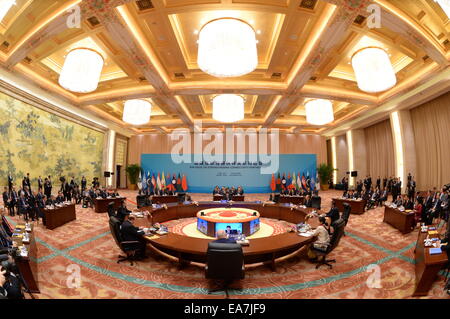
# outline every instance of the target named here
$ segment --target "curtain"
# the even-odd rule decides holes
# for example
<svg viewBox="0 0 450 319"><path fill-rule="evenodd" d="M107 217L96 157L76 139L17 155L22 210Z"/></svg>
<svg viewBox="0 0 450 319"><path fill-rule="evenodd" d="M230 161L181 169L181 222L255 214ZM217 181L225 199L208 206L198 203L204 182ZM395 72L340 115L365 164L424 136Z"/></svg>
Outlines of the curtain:
<svg viewBox="0 0 450 319"><path fill-rule="evenodd" d="M386 120L366 128L364 130L366 142L367 162L367 171L375 182L378 176L380 176L382 180L384 177L388 178L391 176L395 176L395 158L393 138L391 129L390 120Z"/></svg>
<svg viewBox="0 0 450 319"><path fill-rule="evenodd" d="M415 138L416 154L417 166L416 179L418 190L427 190L435 187L440 188L445 184L450 183L450 92L440 97L411 110L411 116Z"/></svg>

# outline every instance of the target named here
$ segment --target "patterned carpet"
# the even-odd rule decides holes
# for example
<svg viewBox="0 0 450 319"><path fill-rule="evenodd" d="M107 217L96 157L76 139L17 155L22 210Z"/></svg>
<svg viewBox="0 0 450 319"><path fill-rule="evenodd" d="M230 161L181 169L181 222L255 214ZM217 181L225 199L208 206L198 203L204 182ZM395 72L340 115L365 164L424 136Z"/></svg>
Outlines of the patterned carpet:
<svg viewBox="0 0 450 319"><path fill-rule="evenodd" d="M38 298L160 298L167 299L190 298L224 298L222 293L207 295L210 284L204 277L203 269L193 265L180 270L175 263L162 257L151 254L149 258L132 266L128 263L116 264L117 256L120 252L112 238L109 230L107 214L96 214L93 210L77 207L77 220L51 231L46 229L40 224L35 226L38 250L38 280L41 293L34 295ZM288 260L279 263L275 272L264 266L254 268L246 271L246 279L233 285L243 289L230 291L231 298L336 298L340 299L367 298L410 298L414 288L414 257L413 252L418 230L404 236L397 230L382 222L383 209L378 208L361 215L352 215L346 229L347 236L343 238L330 257L338 260L331 270L326 267L316 270L315 265L306 260L304 252ZM366 282L373 272L368 270L368 265L379 265L382 286L369 288ZM439 277L434 284L427 298L450 298L443 290L444 282L443 277ZM321 192L323 209L330 208L331 197L341 194L334 191ZM71 267L79 268L81 281L77 287L72 287ZM128 207L134 208L135 192L129 191L120 192L129 198ZM246 194L246 200L267 199L267 194ZM210 200L211 194L193 194L193 200ZM12 219L17 222L17 216Z"/></svg>

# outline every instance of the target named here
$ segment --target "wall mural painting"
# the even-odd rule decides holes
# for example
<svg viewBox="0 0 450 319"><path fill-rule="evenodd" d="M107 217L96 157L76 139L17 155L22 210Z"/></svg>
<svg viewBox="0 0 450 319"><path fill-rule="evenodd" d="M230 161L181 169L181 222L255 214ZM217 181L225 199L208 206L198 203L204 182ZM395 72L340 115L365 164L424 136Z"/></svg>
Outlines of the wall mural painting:
<svg viewBox="0 0 450 319"><path fill-rule="evenodd" d="M26 173L30 173L32 185L37 185L37 179L39 175L43 178L49 175L52 177L52 182L58 185L60 176L65 176L67 180L72 175L79 181L84 174L89 181L95 176L101 177L101 172L104 141L104 133L83 126L37 108L4 94L0 92L0 185L7 185L7 178L9 171L14 179L14 183L19 186Z"/></svg>

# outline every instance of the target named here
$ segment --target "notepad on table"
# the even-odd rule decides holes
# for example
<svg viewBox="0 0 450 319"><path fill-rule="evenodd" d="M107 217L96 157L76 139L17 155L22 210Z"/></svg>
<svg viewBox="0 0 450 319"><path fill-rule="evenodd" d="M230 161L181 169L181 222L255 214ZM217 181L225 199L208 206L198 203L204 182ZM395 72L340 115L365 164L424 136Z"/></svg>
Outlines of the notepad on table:
<svg viewBox="0 0 450 319"><path fill-rule="evenodd" d="M430 248L429 251L430 255L438 254L442 253L442 252L441 248Z"/></svg>

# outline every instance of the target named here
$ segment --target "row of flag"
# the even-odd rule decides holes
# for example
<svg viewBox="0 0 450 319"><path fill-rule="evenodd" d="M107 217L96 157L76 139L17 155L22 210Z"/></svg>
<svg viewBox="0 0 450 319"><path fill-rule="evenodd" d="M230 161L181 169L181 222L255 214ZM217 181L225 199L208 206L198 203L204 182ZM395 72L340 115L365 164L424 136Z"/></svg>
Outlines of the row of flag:
<svg viewBox="0 0 450 319"><path fill-rule="evenodd" d="M144 172L140 172L138 187L143 191L149 191L164 190L168 189L169 191L178 192L187 191L188 187L187 180L186 176L183 173L182 178L179 172L177 177L174 173L171 178L170 174L165 175L164 172L160 173L153 173L142 171Z"/></svg>
<svg viewBox="0 0 450 319"><path fill-rule="evenodd" d="M272 175L270 187L273 192L277 191L278 192L285 190L289 190L294 189L299 190L304 189L302 190L307 190L308 186L311 190L315 190L316 186L316 182L317 178L311 177L309 176L309 172L307 172L307 175L298 173L296 176L295 171L292 175L288 172L287 178L285 173L281 176L279 172L277 179L273 173Z"/></svg>

